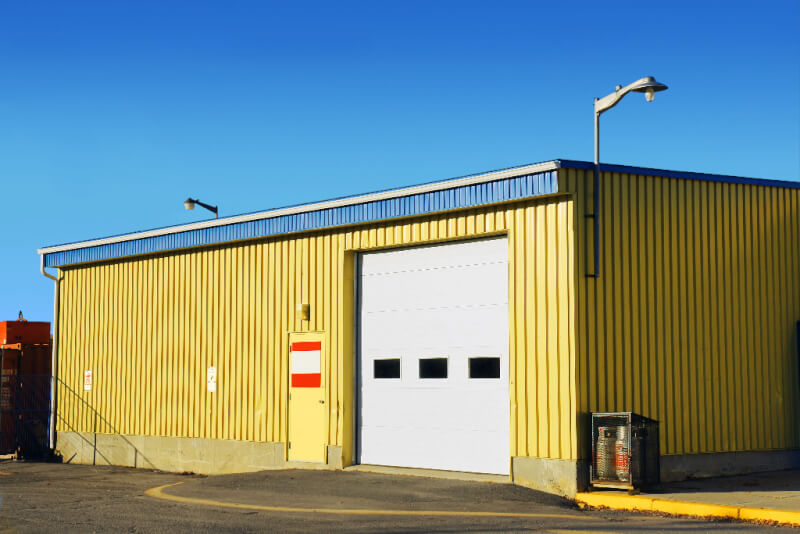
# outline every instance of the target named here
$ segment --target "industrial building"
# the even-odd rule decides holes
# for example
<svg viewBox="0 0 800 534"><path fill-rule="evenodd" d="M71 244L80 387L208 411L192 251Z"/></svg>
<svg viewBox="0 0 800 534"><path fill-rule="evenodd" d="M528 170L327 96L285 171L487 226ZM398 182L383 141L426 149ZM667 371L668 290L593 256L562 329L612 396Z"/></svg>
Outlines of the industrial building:
<svg viewBox="0 0 800 534"><path fill-rule="evenodd" d="M591 412L632 411L660 422L661 479L785 468L800 465L800 384L796 327L800 312L800 183L601 164L598 181L589 162L557 160L434 183L40 249L43 270L56 268L54 445L65 461L150 467L181 472L220 473L319 464L335 469L367 464L499 474L533 488L569 495L586 484L591 447L587 421Z"/></svg>

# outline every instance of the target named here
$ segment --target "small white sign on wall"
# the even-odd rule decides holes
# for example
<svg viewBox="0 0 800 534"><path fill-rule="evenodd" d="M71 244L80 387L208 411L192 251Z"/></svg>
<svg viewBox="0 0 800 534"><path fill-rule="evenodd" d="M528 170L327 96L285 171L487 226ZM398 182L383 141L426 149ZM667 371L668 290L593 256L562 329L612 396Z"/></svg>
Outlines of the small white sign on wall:
<svg viewBox="0 0 800 534"><path fill-rule="evenodd" d="M84 391L90 391L92 390L92 386L93 378L92 370L85 370L84 373L84 385L83 387Z"/></svg>
<svg viewBox="0 0 800 534"><path fill-rule="evenodd" d="M207 368L207 392L216 392L217 388L217 369L214 365Z"/></svg>

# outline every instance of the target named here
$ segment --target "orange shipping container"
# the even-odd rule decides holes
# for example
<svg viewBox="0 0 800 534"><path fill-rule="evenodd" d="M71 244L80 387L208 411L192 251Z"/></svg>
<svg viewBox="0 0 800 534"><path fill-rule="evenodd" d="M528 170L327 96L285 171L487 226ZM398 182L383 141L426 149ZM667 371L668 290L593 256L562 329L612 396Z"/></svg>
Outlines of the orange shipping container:
<svg viewBox="0 0 800 534"><path fill-rule="evenodd" d="M23 343L21 344L48 344L50 341L50 322L35 322L23 320L13 321L0 321L0 345Z"/></svg>

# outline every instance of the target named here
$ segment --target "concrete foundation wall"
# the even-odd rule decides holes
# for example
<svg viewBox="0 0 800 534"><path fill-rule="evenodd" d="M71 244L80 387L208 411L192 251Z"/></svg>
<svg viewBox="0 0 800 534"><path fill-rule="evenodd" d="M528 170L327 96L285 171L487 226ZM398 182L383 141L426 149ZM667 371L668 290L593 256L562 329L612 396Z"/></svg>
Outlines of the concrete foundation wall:
<svg viewBox="0 0 800 534"><path fill-rule="evenodd" d="M588 470L583 461L524 457L512 457L512 479L514 483L520 485L544 492L556 494L571 498L586 487L588 482Z"/></svg>
<svg viewBox="0 0 800 534"><path fill-rule="evenodd" d="M286 467L284 443L275 442L257 442L195 438L184 438L67 432L58 432L56 449L62 456L64 462L93 465L111 465L155 469L173 472L191 472L201 474L218 474L248 472Z"/></svg>
<svg viewBox="0 0 800 534"><path fill-rule="evenodd" d="M800 450L734 452L684 455L666 455L660 457L660 470L661 482L672 482L695 478L705 478L717 476L726 476L789 469L800 468Z"/></svg>
<svg viewBox="0 0 800 534"><path fill-rule="evenodd" d="M67 432L58 432L56 448L65 463L96 465L111 465L203 474L226 474L295 467L343 469L342 447L328 446L328 464L296 465L285 460L285 444L278 442L257 442L195 438L184 438ZM691 479L800 468L800 450L785 450L685 455L667 455L661 457L661 482L669 482ZM512 457L512 476L513 483L534 489L571 498L588 486L589 467L584 461L521 457Z"/></svg>

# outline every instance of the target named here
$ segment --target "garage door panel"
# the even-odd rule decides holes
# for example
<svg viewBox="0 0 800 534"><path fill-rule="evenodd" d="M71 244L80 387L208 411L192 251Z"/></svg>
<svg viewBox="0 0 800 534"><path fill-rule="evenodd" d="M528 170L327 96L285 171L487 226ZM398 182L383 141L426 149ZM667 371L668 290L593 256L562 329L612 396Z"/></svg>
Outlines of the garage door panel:
<svg viewBox="0 0 800 534"><path fill-rule="evenodd" d="M509 455L500 456L496 454L496 447L491 444L509 440L506 431L491 432L486 430L452 433L438 432L434 435L421 433L413 429L382 429L378 432L368 433L364 436L364 440L371 445L369 449L362 451L362 463L462 471L466 470L465 465L470 466L469 471L487 473L508 474Z"/></svg>
<svg viewBox="0 0 800 534"><path fill-rule="evenodd" d="M365 254L362 258L361 275L367 275L378 273L396 272L404 270L427 269L481 263L507 259L507 244L504 238L488 240L480 240L456 243L445 255L441 251L441 247L448 247L449 245L418 247Z"/></svg>
<svg viewBox="0 0 800 534"><path fill-rule="evenodd" d="M508 474L509 465L508 316L508 279L507 244L505 239L486 240L367 254L361 257L360 297L359 372L360 402L359 434L360 462L365 463ZM420 374L420 358L446 358L446 378L423 378ZM375 378L374 360L388 358L399 359L400 378ZM472 357L494 358L484 370L487 377L470 379L469 362ZM433 376L442 366L442 361L431 362Z"/></svg>
<svg viewBox="0 0 800 534"><path fill-rule="evenodd" d="M396 310L421 310L430 308L453 307L473 307L498 303L498 296L506 286L507 263L494 263L467 266L463 267L398 272L386 274L377 274L362 277L362 309L368 312ZM465 288L465 284L474 284L477 279L482 282L473 287ZM396 287L403 287L404 291L397 294ZM392 294L392 299L383 298L388 294Z"/></svg>
<svg viewBox="0 0 800 534"><path fill-rule="evenodd" d="M480 391L496 389L507 391L508 379L508 369L500 355L502 350L500 347L476 346L467 351L462 347L432 351L427 351L410 348L400 348L385 353L376 351L362 360L365 368L361 374L366 375L362 381L362 389L369 391L373 390L390 392L396 389L403 391L414 391L444 389L450 389L456 386L463 387L468 383L471 390ZM484 378L470 378L469 363L470 358L499 358L499 377ZM421 378L419 360L427 358L447 358L448 377L444 379L429 379ZM374 360L400 359L400 378L380 378L374 376Z"/></svg>
<svg viewBox="0 0 800 534"><path fill-rule="evenodd" d="M507 303L476 308L460 309L423 310L414 312L399 311L374 313L366 313L362 315L361 331L362 347L369 353L375 350L408 348L416 350L435 349L444 349L448 347L503 347L507 351L508 324L507 319ZM398 325L402 325L403 334L398 333Z"/></svg>
<svg viewBox="0 0 800 534"><path fill-rule="evenodd" d="M496 411L496 405L507 401L507 392L500 388L476 390L472 392L478 394L461 396L453 395L446 389L426 390L410 388L388 392L382 391L386 402L365 406L362 412L362 426L367 427L437 429L460 430L496 430L507 429L508 422L499 417ZM409 399L409 393L414 397Z"/></svg>

